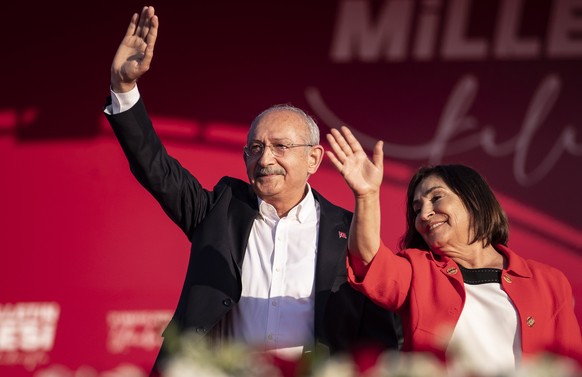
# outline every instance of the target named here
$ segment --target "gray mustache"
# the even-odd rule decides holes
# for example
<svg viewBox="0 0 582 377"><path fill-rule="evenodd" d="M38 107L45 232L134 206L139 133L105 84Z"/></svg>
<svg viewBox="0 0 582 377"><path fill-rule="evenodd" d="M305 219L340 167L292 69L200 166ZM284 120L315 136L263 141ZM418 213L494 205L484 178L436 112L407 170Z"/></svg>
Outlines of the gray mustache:
<svg viewBox="0 0 582 377"><path fill-rule="evenodd" d="M268 167L258 168L255 173L255 176L259 177L263 176L274 175L286 175L286 170L281 167L272 167Z"/></svg>

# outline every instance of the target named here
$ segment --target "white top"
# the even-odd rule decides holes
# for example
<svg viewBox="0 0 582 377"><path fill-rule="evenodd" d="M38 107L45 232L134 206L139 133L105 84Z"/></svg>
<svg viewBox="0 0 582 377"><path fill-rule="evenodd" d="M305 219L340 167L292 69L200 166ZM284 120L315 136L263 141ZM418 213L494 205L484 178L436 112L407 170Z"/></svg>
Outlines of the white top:
<svg viewBox="0 0 582 377"><path fill-rule="evenodd" d="M484 284L465 284L466 299L465 304L447 349L447 359L453 361L448 367L451 375L455 376L459 370L472 371L481 376L512 375L519 364L521 357L521 337L517 313L513 304L499 283L488 283Z"/></svg>

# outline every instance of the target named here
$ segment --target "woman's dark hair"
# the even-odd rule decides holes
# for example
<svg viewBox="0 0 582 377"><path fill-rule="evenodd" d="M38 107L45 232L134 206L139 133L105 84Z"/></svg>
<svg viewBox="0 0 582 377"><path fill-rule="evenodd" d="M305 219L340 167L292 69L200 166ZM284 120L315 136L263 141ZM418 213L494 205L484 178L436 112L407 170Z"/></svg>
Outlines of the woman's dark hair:
<svg viewBox="0 0 582 377"><path fill-rule="evenodd" d="M498 244L507 245L509 234L509 225L505 212L497 200L493 192L483 177L472 168L459 164L455 165L441 165L421 167L412 178L407 189L406 216L406 232L399 242L400 249L415 248L426 250L431 250L415 228L416 215L413 205L414 196L417 186L426 178L430 176L436 176L442 179L445 183L460 199L469 213L470 221L474 236L470 243L481 241L485 246Z"/></svg>

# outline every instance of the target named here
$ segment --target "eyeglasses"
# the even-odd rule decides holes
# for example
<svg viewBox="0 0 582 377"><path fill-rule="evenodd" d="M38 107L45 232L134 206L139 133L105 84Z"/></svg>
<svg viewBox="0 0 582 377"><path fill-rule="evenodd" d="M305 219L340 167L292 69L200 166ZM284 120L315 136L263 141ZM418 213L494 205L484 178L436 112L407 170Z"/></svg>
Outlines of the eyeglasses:
<svg viewBox="0 0 582 377"><path fill-rule="evenodd" d="M246 156L251 157L258 157L262 156L264 152L266 147L269 147L273 156L278 157L284 157L288 151L293 148L300 147L312 147L315 145L309 144L283 144L281 143L273 144L253 143L244 147L244 152Z"/></svg>

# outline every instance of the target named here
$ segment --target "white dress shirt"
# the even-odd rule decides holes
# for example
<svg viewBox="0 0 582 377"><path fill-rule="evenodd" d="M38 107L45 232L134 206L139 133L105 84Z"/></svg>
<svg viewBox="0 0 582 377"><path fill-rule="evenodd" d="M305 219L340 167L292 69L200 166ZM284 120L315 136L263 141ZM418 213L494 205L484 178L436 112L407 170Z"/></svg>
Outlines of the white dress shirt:
<svg viewBox="0 0 582 377"><path fill-rule="evenodd" d="M112 90L110 90L112 102L111 105L106 107L105 112L109 114L116 114L125 111L129 109L139 101L140 95L139 91L136 85L133 89L127 92L123 93L117 93Z"/></svg>
<svg viewBox="0 0 582 377"><path fill-rule="evenodd" d="M242 268L242 296L239 303L233 310L233 316L231 320L230 335L232 339L244 342L261 350L273 352L282 357L298 357L306 344L314 342L314 287L317 244L317 233L319 218L319 207L309 187L306 197L283 218L279 218L274 207L259 198L259 214L253 224Z"/></svg>

